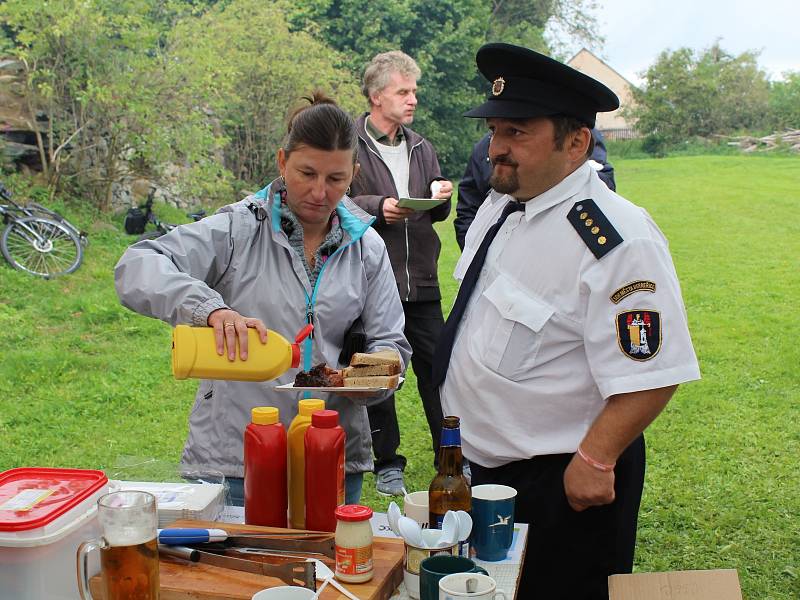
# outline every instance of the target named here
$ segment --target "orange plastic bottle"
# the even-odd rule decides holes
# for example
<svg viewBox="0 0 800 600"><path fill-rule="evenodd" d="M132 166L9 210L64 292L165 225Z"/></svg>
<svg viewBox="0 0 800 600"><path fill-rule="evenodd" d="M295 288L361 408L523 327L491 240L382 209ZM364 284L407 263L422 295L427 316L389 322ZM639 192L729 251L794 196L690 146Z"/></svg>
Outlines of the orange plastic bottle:
<svg viewBox="0 0 800 600"><path fill-rule="evenodd" d="M312 412L325 409L324 399L305 399L298 402L298 413L291 423L287 432L289 455L289 522L291 528L300 529L305 529L305 432L311 426Z"/></svg>
<svg viewBox="0 0 800 600"><path fill-rule="evenodd" d="M256 407L251 410L252 422L246 426L244 434L244 495L245 523L256 525L286 528L287 524L287 439L285 430L279 419L279 410L273 407Z"/></svg>
<svg viewBox="0 0 800 600"><path fill-rule="evenodd" d="M336 527L335 509L344 504L345 498L344 480L345 476L345 432L338 424L338 412L333 410L321 410L312 413L312 422L305 434L305 525L308 530L334 532Z"/></svg>
<svg viewBox="0 0 800 600"><path fill-rule="evenodd" d="M238 353L233 361L229 360L226 353L218 355L216 351L216 343L213 328L178 325L173 331L172 354L172 363L173 373L176 379L196 378L253 381L264 381L277 378L289 369L298 367L300 363L300 351L299 344L312 332L313 326L309 325L303 328L292 343L275 331L269 330L266 344L262 344L255 329L248 329L248 358L244 361L239 358Z"/></svg>

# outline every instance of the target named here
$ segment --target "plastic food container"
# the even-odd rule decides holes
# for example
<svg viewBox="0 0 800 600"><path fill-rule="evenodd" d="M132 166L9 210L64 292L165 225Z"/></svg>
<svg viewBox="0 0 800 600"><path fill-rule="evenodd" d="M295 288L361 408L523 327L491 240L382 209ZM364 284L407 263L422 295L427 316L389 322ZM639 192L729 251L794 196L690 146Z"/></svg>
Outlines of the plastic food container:
<svg viewBox="0 0 800 600"><path fill-rule="evenodd" d="M102 471L90 470L43 468L17 468L0 473L0 596L17 600L79 600L76 572L76 551L80 542L99 536L97 521L97 499L107 491L108 479ZM96 553L94 563L90 561L89 572L95 574L100 571Z"/></svg>

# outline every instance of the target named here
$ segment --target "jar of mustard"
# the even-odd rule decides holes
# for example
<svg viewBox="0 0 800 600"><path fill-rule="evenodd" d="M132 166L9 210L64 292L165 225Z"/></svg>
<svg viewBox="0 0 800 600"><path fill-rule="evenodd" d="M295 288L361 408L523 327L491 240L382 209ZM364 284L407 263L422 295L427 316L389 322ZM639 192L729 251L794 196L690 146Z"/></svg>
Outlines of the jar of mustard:
<svg viewBox="0 0 800 600"><path fill-rule="evenodd" d="M370 522L373 512L371 508L360 505L343 505L336 508L335 515L337 522L335 533L335 550L336 556L335 575L340 581L352 583L363 583L370 580L373 576L373 543L372 528Z"/></svg>

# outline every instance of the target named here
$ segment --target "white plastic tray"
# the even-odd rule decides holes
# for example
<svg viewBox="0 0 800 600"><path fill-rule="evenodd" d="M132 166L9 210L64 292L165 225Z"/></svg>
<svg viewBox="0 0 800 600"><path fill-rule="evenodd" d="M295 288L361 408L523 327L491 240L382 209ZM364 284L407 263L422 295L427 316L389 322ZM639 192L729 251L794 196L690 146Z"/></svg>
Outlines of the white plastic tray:
<svg viewBox="0 0 800 600"><path fill-rule="evenodd" d="M274 389L278 391L297 392L318 392L339 394L353 392L366 392L379 393L399 388L404 381L404 377L400 377L397 388L377 387L297 387L292 383L275 386Z"/></svg>

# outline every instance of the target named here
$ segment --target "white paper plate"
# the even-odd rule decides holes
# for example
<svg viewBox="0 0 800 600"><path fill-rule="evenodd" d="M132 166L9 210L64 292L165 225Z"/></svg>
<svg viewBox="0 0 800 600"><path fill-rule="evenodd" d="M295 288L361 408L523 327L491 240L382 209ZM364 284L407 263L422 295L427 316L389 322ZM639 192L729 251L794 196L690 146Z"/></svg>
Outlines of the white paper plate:
<svg viewBox="0 0 800 600"><path fill-rule="evenodd" d="M344 392L369 392L378 393L400 388L404 381L404 377L400 377L397 388L377 387L295 387L293 381L292 383L275 386L274 389L278 391L299 392L318 392L340 394Z"/></svg>

